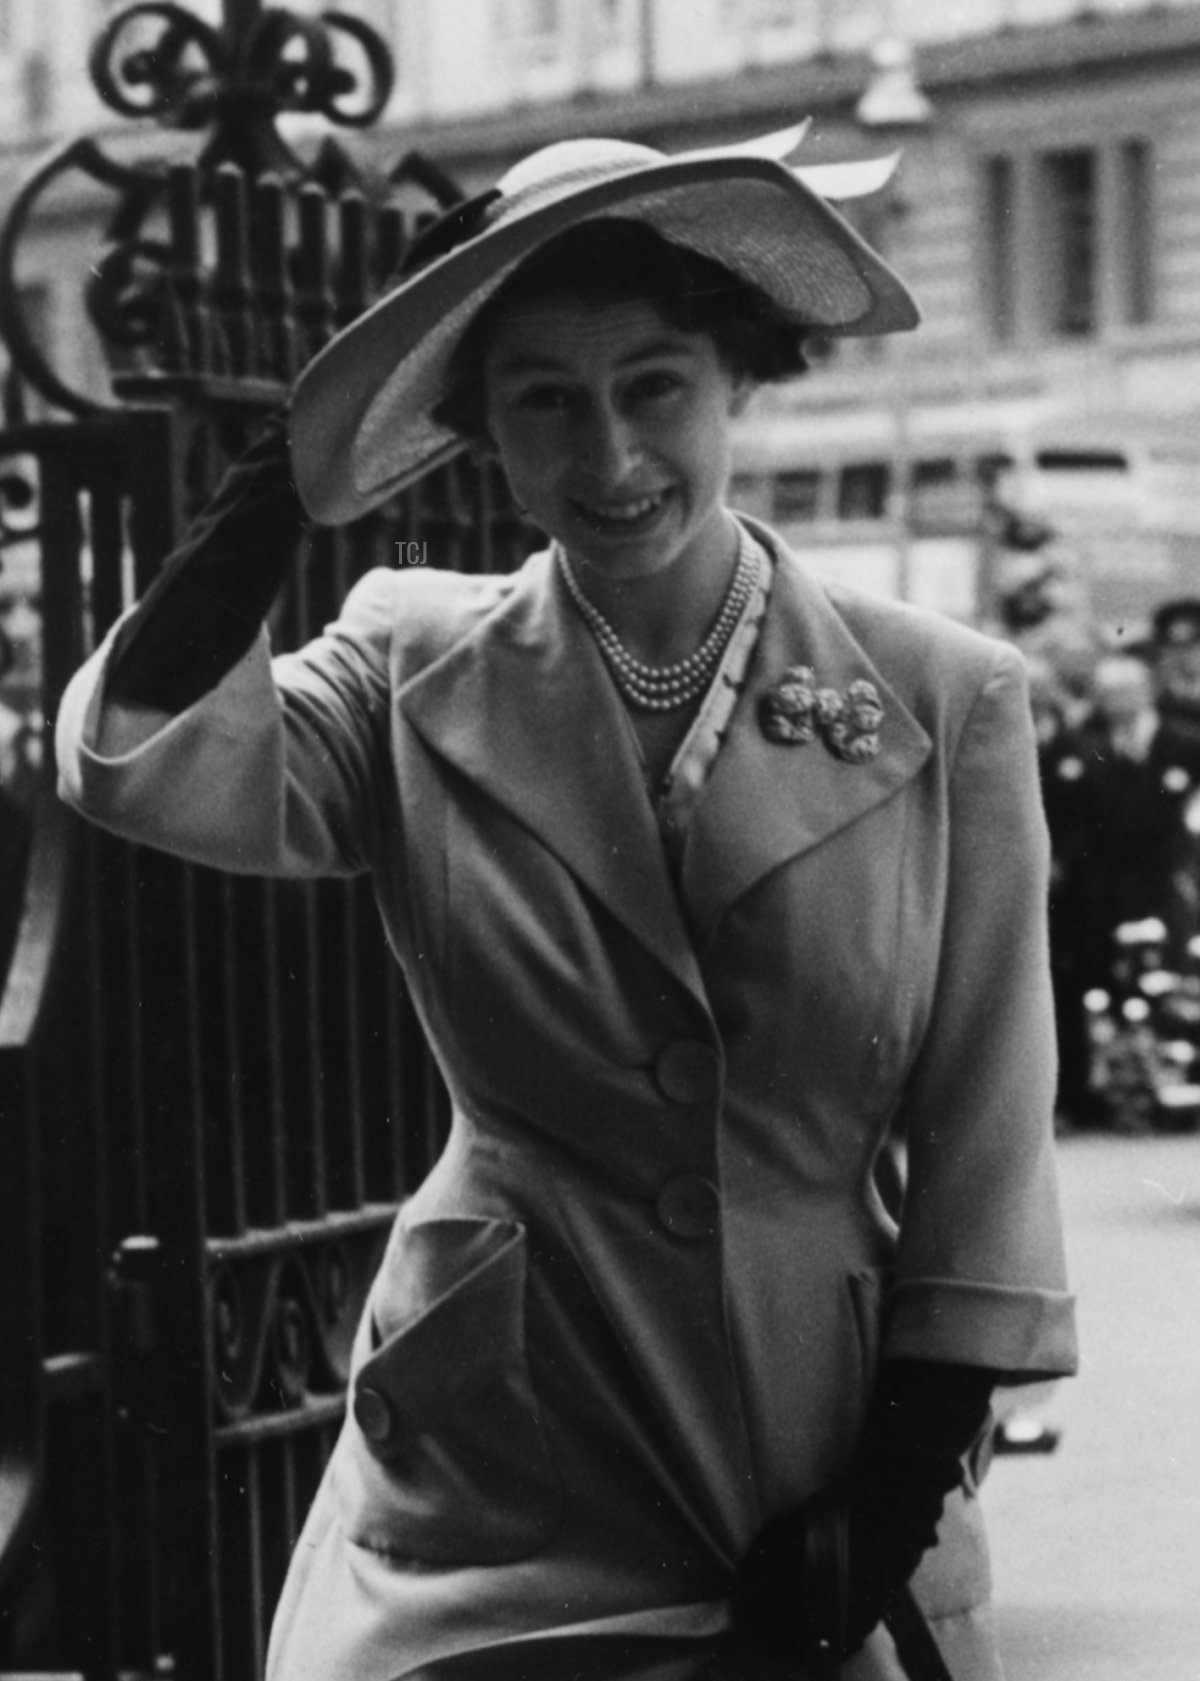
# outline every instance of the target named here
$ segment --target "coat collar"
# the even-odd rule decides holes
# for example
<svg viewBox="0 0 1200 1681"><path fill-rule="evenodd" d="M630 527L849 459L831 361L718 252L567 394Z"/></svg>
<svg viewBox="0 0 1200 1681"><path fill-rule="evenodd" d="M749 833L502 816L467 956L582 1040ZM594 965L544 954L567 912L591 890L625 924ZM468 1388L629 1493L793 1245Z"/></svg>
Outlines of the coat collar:
<svg viewBox="0 0 1200 1681"><path fill-rule="evenodd" d="M548 552L529 559L498 609L400 692L399 706L427 743L539 838L643 945L649 948L703 1003L705 994L694 949L681 912L641 770L634 735L592 637L571 602Z"/></svg>
<svg viewBox="0 0 1200 1681"><path fill-rule="evenodd" d="M719 758L697 807L683 862L682 891L690 913L686 923L642 775L633 734L592 638L571 603L548 553L530 559L497 609L400 691L398 706L427 743L538 837L642 944L648 948L703 1002L706 997L695 952L733 902L770 871L831 835L891 795L917 772L930 752L930 739L879 673L824 592L771 532L753 527L776 554L775 581L755 656ZM757 723L758 698L791 664L812 665L820 681L841 688L859 676L874 681L886 710L879 756L864 766L846 766L818 744L796 750L767 741Z"/></svg>
<svg viewBox="0 0 1200 1681"><path fill-rule="evenodd" d="M769 607L737 710L698 807L684 855L683 891L695 911L693 923L701 940L710 935L729 906L774 868L824 841L890 797L919 772L931 752L931 740L849 628L822 585L768 528L748 519L744 522L774 555L776 566ZM759 700L796 663L812 667L819 684L842 689L860 677L874 683L884 710L879 756L859 766L835 758L818 740L804 747L784 746L765 737L758 723Z"/></svg>

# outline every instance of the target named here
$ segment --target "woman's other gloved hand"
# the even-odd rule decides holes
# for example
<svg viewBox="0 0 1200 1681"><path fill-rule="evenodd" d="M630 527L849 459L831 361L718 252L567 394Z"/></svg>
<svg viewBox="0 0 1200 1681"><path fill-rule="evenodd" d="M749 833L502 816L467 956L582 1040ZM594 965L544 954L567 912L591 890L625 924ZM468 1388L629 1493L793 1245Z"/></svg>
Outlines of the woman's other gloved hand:
<svg viewBox="0 0 1200 1681"><path fill-rule="evenodd" d="M799 1656L840 1644L839 1657L857 1651L883 1616L890 1597L909 1581L926 1550L933 1545L946 1496L962 1482L962 1458L985 1425L996 1374L983 1368L899 1359L883 1365L851 1473L840 1486L768 1521L738 1567L731 1598L735 1627L764 1646ZM837 1594L836 1573L844 1573L843 1596Z"/></svg>
<svg viewBox="0 0 1200 1681"><path fill-rule="evenodd" d="M105 699L114 704L176 714L194 703L224 676L250 648L293 561L307 520L291 477L286 412L272 414L250 447L230 466L215 492L118 632L106 682Z"/></svg>

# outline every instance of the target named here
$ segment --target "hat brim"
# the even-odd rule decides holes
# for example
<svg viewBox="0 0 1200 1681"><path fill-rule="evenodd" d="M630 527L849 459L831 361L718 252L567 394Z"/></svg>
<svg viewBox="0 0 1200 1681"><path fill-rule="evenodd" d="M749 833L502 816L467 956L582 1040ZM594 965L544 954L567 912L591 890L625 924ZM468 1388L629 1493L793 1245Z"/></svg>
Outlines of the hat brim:
<svg viewBox="0 0 1200 1681"><path fill-rule="evenodd" d="M464 440L432 419L431 410L443 394L447 367L459 340L475 313L533 251L567 228L600 216L615 215L648 223L667 239L720 263L770 296L798 326L836 335L870 335L912 329L920 318L914 301L899 278L830 205L781 163L753 156L708 154L643 166L504 214L497 224L444 256L389 293L327 345L301 374L292 400L291 439L296 486L310 515L321 524L340 524L356 519L463 449Z"/></svg>

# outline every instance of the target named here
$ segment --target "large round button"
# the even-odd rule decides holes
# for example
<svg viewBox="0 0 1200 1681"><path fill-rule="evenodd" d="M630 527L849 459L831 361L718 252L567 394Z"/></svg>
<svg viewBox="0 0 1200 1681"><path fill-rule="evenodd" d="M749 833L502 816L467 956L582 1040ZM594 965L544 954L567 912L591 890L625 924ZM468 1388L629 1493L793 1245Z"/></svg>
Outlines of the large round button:
<svg viewBox="0 0 1200 1681"><path fill-rule="evenodd" d="M674 1237L691 1241L707 1239L716 1233L721 1199L717 1187L698 1173L684 1173L667 1181L660 1189L656 1198L656 1211L663 1228Z"/></svg>
<svg viewBox="0 0 1200 1681"><path fill-rule="evenodd" d="M667 1046L656 1059L655 1076L659 1088L666 1097L677 1104L696 1104L716 1099L719 1088L720 1066L717 1054L708 1044L698 1040L678 1040Z"/></svg>
<svg viewBox="0 0 1200 1681"><path fill-rule="evenodd" d="M393 1415L391 1405L380 1391L370 1386L360 1386L356 1391L353 1403L354 1416L365 1437L379 1446L385 1443L392 1434L393 1426Z"/></svg>

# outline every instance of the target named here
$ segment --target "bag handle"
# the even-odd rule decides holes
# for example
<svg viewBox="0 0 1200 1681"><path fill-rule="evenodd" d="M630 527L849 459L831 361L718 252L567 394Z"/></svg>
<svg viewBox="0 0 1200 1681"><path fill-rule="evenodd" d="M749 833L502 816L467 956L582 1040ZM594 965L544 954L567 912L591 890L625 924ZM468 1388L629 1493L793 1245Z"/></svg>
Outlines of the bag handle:
<svg viewBox="0 0 1200 1681"><path fill-rule="evenodd" d="M849 1573L849 1529L845 1505L839 1498L818 1496L810 1502L805 1536L804 1591L808 1602L806 1624L811 1633L804 1656L811 1681L840 1681L846 1626ZM910 1681L954 1681L927 1620L908 1584L889 1596L882 1619L892 1637L900 1663Z"/></svg>
<svg viewBox="0 0 1200 1681"><path fill-rule="evenodd" d="M890 1599L883 1619L891 1634L901 1664L911 1681L954 1681L926 1618L907 1584Z"/></svg>

